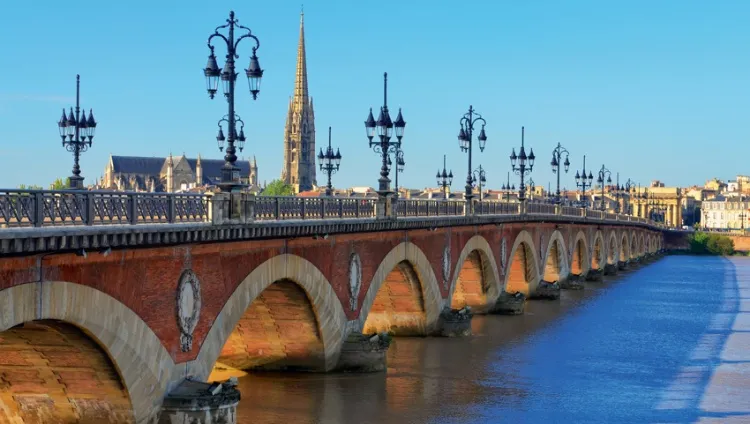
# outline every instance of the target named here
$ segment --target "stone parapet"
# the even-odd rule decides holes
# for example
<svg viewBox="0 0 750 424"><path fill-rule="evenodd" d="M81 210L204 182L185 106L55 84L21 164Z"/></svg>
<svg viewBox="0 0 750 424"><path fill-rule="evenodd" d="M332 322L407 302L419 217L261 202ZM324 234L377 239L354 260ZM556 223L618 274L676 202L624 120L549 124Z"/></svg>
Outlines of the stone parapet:
<svg viewBox="0 0 750 424"><path fill-rule="evenodd" d="M444 337L450 337L469 336L472 334L471 323L473 314L468 306L461 309L455 309L445 308L441 313L438 320L438 329L436 335Z"/></svg>
<svg viewBox="0 0 750 424"><path fill-rule="evenodd" d="M530 299L539 299L554 300L559 299L560 295L560 285L555 282L549 282L542 280L537 287L536 291L530 296Z"/></svg>
<svg viewBox="0 0 750 424"><path fill-rule="evenodd" d="M340 371L349 372L358 372L363 373L385 371L387 367L387 359L386 354L391 342L391 337L386 333L370 335L364 335L358 332L352 332L342 344L342 348L338 364L336 369Z"/></svg>
<svg viewBox="0 0 750 424"><path fill-rule="evenodd" d="M490 313L507 315L518 315L523 314L525 307L526 297L523 293L517 292L513 294L503 291L499 296L494 306L490 311Z"/></svg>
<svg viewBox="0 0 750 424"><path fill-rule="evenodd" d="M231 424L236 423L236 407L240 400L240 393L236 387L237 383L235 378L223 383L207 383L189 380L185 380L170 393L164 400L160 414L158 424L186 423L197 424Z"/></svg>

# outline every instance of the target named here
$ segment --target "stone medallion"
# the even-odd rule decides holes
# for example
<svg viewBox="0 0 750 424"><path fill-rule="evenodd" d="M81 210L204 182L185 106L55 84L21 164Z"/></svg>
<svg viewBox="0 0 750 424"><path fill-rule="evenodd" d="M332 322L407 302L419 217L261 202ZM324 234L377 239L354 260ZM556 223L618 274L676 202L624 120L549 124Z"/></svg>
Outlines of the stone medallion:
<svg viewBox="0 0 750 424"><path fill-rule="evenodd" d="M448 243L445 247L443 252L442 259L442 268L443 280L444 288L448 289L449 285L451 269L451 253L450 244Z"/></svg>
<svg viewBox="0 0 750 424"><path fill-rule="evenodd" d="M507 254L507 242L505 237L504 236L501 242L501 271L504 275L505 274L505 270Z"/></svg>
<svg viewBox="0 0 750 424"><path fill-rule="evenodd" d="M186 353L192 349L192 336L200 316L201 304L200 282L194 272L188 269L181 274L178 285L177 294L177 316L178 326L181 333L180 338L181 350Z"/></svg>
<svg viewBox="0 0 750 424"><path fill-rule="evenodd" d="M349 280L350 302L350 310L354 311L357 309L359 292L361 287L361 263L358 255L356 252L351 254L349 265Z"/></svg>

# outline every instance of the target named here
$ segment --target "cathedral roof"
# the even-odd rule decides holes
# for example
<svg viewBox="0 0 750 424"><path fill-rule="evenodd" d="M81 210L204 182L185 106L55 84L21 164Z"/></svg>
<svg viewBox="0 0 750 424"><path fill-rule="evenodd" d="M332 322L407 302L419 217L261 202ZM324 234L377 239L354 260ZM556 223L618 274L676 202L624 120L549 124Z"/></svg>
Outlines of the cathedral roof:
<svg viewBox="0 0 750 424"><path fill-rule="evenodd" d="M165 162L165 158L151 157L119 156L111 156L114 173L141 174L159 175L161 169Z"/></svg>

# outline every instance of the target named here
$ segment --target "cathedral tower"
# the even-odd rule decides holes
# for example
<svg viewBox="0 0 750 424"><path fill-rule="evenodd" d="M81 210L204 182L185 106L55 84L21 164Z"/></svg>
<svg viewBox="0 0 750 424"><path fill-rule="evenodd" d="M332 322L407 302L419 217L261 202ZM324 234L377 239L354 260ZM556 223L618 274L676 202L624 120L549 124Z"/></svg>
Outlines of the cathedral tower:
<svg viewBox="0 0 750 424"><path fill-rule="evenodd" d="M299 42L298 46L295 85L294 93L290 100L285 126L284 141L284 162L281 179L294 187L296 192L311 190L316 184L316 161L314 115L312 98L308 94L308 88L304 33L304 14L301 13Z"/></svg>

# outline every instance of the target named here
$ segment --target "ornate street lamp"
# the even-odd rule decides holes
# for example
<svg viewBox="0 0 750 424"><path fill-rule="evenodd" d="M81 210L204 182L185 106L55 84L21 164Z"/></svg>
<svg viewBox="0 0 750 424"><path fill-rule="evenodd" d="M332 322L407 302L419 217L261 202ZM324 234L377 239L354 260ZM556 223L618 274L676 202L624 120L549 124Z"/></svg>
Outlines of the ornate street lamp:
<svg viewBox="0 0 750 424"><path fill-rule="evenodd" d="M473 175L472 182L472 186L478 186L479 194L479 201L482 202L482 188L486 182L486 174L483 168L480 163L478 169L474 170Z"/></svg>
<svg viewBox="0 0 750 424"><path fill-rule="evenodd" d="M394 198L399 198L399 182L398 178L400 173L403 173L405 165L404 156L404 152L397 146L394 153L394 158L395 156L397 166L394 175ZM389 155L388 160L388 168L390 173L392 165L392 161Z"/></svg>
<svg viewBox="0 0 750 424"><path fill-rule="evenodd" d="M529 178L527 182L526 183L527 189L529 193L529 198L532 199L533 199L534 192L535 188L535 183L533 179L534 178Z"/></svg>
<svg viewBox="0 0 750 424"><path fill-rule="evenodd" d="M436 179L438 187L440 187L444 195L445 200L449 198L449 187L451 186L453 179L453 175L452 170L448 171L446 169L446 155L444 155L444 161L442 173L439 169L436 175Z"/></svg>
<svg viewBox="0 0 750 424"><path fill-rule="evenodd" d="M320 170L327 174L327 182L325 194L327 196L332 196L332 189L331 176L339 170L341 159L342 157L338 148L337 147L335 155L331 143L331 128L329 125L328 146L325 153L321 147L318 157Z"/></svg>
<svg viewBox="0 0 750 424"><path fill-rule="evenodd" d="M468 167L466 184L465 189L465 200L470 203L473 197L472 158L473 135L475 122L482 121L482 126L480 132L477 138L480 150L483 151L485 147L487 138L485 130L486 122L479 113L476 112L470 104L469 110L460 120L460 130L458 136L459 145L462 152L468 153Z"/></svg>
<svg viewBox="0 0 750 424"><path fill-rule="evenodd" d="M64 108L58 124L59 131L62 141L62 146L68 151L73 153L74 159L74 163L72 171L72 175L69 179L69 188L79 190L84 189L79 163L80 155L91 147L93 138L97 124L94 118L92 108L87 118L85 111L81 111L80 104L80 75L76 75L76 98L75 115L72 106L70 109L70 113L67 117Z"/></svg>
<svg viewBox="0 0 750 424"><path fill-rule="evenodd" d="M501 190L505 192L506 201L509 203L510 201L510 195L511 191L515 191L515 184L511 185L510 180L510 172L508 172L507 175L507 183L506 183L501 186Z"/></svg>
<svg viewBox="0 0 750 424"><path fill-rule="evenodd" d="M525 131L522 125L522 143L518 157L513 148L510 158L513 172L520 176L519 197L520 202L525 202L525 186L524 184L525 176L532 171L535 159L535 156L532 148L529 155L526 155L524 143L524 135Z"/></svg>
<svg viewBox="0 0 750 424"><path fill-rule="evenodd" d="M209 97L213 99L217 91L219 79L221 80L224 95L228 102L228 113L219 122L219 132L217 136L220 151L223 150L224 141L226 140L225 162L221 171L221 181L219 185L222 191L233 191L241 188L239 168L235 165L237 160L235 142L238 142L240 151L243 149L245 140L244 131L244 125L235 112L235 82L238 75L235 71L235 59L239 57L237 50L239 43L244 39L249 38L255 41L249 66L245 71L248 80L250 93L255 101L259 92L263 71L260 67L256 52L259 47L259 39L252 34L250 29L239 24L232 10L226 24L216 28L214 32L208 39L207 44L210 50L207 66L204 69ZM219 69L212 42L216 37L224 41L227 49L226 60L223 70ZM235 28L244 30L247 32L235 40ZM227 134L225 137L221 122L227 122ZM221 34L218 30L228 28L228 36ZM242 128L237 132L237 122L241 122Z"/></svg>
<svg viewBox="0 0 750 424"><path fill-rule="evenodd" d="M583 167L581 171L576 171L575 180L576 186L582 189L582 193L584 208L585 209L587 205L586 196L586 192L587 186L590 190L593 182L593 174L589 171L587 177L586 164L586 157L584 154L583 161Z"/></svg>
<svg viewBox="0 0 750 424"><path fill-rule="evenodd" d="M369 146L377 153L381 155L382 162L380 176L378 180L379 186L378 193L382 198L393 193L390 188L389 168L390 153L397 153L401 148L402 139L406 123L404 120L400 108L395 122L391 121L390 115L387 105L387 73L384 73L384 102L377 121L374 120L371 107L365 124L367 137L369 141ZM393 135L394 127L397 141L393 142L390 141ZM373 142L376 127L379 141ZM398 170L398 156L397 158L397 172Z"/></svg>
<svg viewBox="0 0 750 424"><path fill-rule="evenodd" d="M605 181L605 177L607 185L612 183L611 177L611 173L603 164L598 173L597 182L601 186L601 191L600 210L604 212L606 208L605 205L605 200L604 196L605 190L604 191Z"/></svg>
<svg viewBox="0 0 750 424"><path fill-rule="evenodd" d="M624 197L626 193L628 196L628 205L625 209L624 213L632 215L632 204L631 197L632 199L631 193L634 192L636 185L629 177L628 180L620 188ZM619 172L618 174L618 180L619 178Z"/></svg>
<svg viewBox="0 0 750 424"><path fill-rule="evenodd" d="M569 153L567 149L562 146L559 142L554 150L553 148L551 165L553 173L557 173L557 177L556 196L555 203L560 204L561 199L560 186L560 176L561 172L560 167L562 165L565 173L567 173L569 169L570 164L569 159ZM565 154L565 159L563 163L562 159L562 155Z"/></svg>

